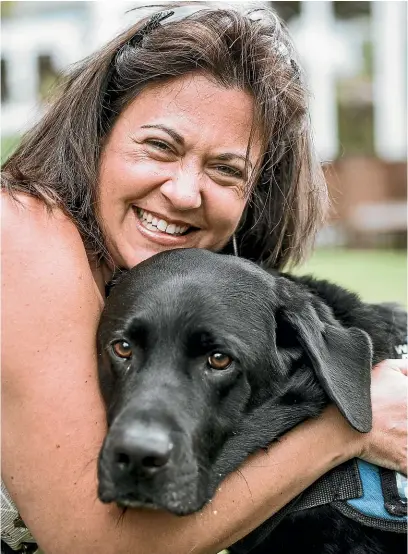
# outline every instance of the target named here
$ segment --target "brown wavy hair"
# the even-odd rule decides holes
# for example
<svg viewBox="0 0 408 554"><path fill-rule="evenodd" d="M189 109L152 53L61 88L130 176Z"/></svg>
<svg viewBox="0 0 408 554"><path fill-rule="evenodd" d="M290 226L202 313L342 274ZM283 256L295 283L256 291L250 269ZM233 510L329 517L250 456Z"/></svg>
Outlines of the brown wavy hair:
<svg viewBox="0 0 408 554"><path fill-rule="evenodd" d="M89 57L74 66L64 81L59 94L44 117L23 138L19 147L5 163L3 169L3 186L9 193L24 192L40 199L50 208L58 204L77 225L88 251L101 259L110 259L95 206L98 200L98 175L101 150L119 114L148 85L197 71L205 72L223 86L249 91L253 95L255 107L254 126L262 136L264 152L256 177L249 187L247 205L236 235L240 255L269 267L280 268L298 263L305 257L324 218L327 207L327 190L322 171L312 143L308 110L308 95L291 40L285 27L270 8L255 9L263 17L256 22L238 9L220 8L211 3L200 3L201 9L179 21L171 21L145 33L139 41L134 40L151 16L144 18ZM168 10L182 4L167 4L160 9ZM223 252L232 252L230 243Z"/></svg>

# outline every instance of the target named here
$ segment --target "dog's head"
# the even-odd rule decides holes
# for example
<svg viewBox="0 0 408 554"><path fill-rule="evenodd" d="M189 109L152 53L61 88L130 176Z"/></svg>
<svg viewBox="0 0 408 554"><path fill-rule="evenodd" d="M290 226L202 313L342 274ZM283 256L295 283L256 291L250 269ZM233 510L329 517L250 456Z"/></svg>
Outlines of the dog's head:
<svg viewBox="0 0 408 554"><path fill-rule="evenodd" d="M99 377L101 390L107 409L108 431L98 462L100 500L107 502L114 501L121 505L163 508L179 515L197 511L211 498L214 488L226 474L217 463L222 453L233 460L227 471L231 471L252 451L266 444L309 415L313 415L313 407L321 409L329 398L334 401L351 424L361 431L368 431L371 424L369 385L371 352L369 336L357 329L345 329L336 322L327 306L315 302L307 290L278 275L271 275L250 262L201 250L172 250L155 256L127 273L113 289L101 318L98 334ZM267 403L273 411L262 416L262 424L267 427L263 439L254 437L259 429L246 436L246 423ZM234 454L225 452L225 446L235 437ZM279 410L284 408L292 415L279 418Z"/></svg>

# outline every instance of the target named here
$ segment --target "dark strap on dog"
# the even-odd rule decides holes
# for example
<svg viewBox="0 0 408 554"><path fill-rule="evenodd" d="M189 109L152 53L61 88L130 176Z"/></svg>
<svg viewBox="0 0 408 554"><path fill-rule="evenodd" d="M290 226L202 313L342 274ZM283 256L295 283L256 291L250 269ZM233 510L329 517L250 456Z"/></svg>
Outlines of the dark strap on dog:
<svg viewBox="0 0 408 554"><path fill-rule="evenodd" d="M266 539L287 515L303 510L327 504L336 500L342 500L355 497L363 493L361 483L358 477L358 470L356 460L352 460L332 470L320 478L307 489L265 522L253 532L233 545L232 552L238 554L249 552L255 548Z"/></svg>
<svg viewBox="0 0 408 554"><path fill-rule="evenodd" d="M407 512L407 479L399 474L385 468L379 468L382 490L385 501L384 507L391 516L406 516Z"/></svg>
<svg viewBox="0 0 408 554"><path fill-rule="evenodd" d="M407 505L396 488L396 472L377 467L357 459L353 459L335 468L320 478L300 495L251 533L233 545L231 551L235 554L242 554L250 552L263 542L273 531L287 515L312 508L330 504L344 515L364 525L387 531L402 533L407 533ZM384 496L377 499L379 515L375 516L365 513L365 508L367 496L371 491L365 490L365 484L361 477L359 464L370 467L385 477L382 481ZM358 505L358 499L361 499L362 507ZM349 501L355 501L357 505L352 505ZM385 515L385 510L389 511L389 516Z"/></svg>

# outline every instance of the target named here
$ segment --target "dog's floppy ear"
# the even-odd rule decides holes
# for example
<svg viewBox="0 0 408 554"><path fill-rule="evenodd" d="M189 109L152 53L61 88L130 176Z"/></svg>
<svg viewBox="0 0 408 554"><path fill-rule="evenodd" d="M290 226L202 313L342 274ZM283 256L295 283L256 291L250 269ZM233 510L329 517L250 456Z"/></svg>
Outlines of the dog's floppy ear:
<svg viewBox="0 0 408 554"><path fill-rule="evenodd" d="M331 325L323 322L309 303L296 312L292 309L284 310L284 316L295 331L299 342L308 356L319 380L325 391L351 425L360 432L369 432L372 425L371 397L370 393L372 354L372 343L367 333L357 328L346 328L336 324Z"/></svg>

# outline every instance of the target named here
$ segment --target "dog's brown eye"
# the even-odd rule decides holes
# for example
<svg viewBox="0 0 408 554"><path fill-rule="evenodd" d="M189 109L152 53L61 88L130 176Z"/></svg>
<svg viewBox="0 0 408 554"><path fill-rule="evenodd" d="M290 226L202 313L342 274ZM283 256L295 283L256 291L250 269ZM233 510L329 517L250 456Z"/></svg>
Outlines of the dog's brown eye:
<svg viewBox="0 0 408 554"><path fill-rule="evenodd" d="M228 368L232 362L232 358L229 356L220 352L216 352L212 354L212 355L208 357L207 362L209 366L213 369L219 370L223 370Z"/></svg>
<svg viewBox="0 0 408 554"><path fill-rule="evenodd" d="M129 343L125 341L116 341L118 342L113 343L112 347L114 352L118 357L123 358L129 359L132 355L132 351Z"/></svg>

